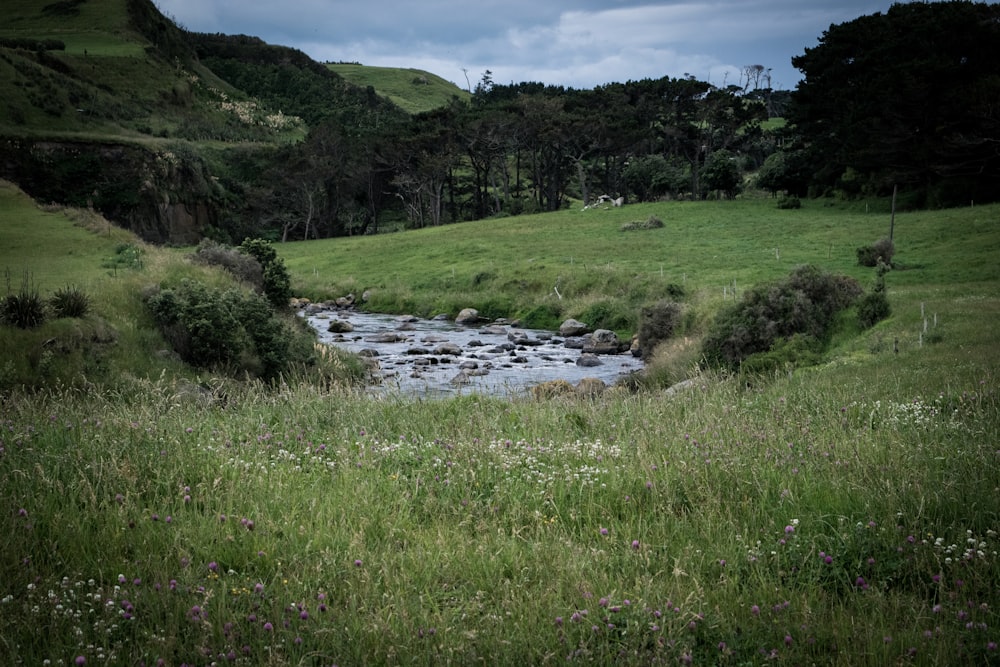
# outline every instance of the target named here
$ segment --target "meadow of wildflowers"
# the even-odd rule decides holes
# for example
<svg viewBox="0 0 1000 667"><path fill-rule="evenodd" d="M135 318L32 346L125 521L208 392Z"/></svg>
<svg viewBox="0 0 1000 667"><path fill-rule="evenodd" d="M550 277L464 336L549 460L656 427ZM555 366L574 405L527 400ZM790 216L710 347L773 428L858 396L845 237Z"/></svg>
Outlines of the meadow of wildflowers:
<svg viewBox="0 0 1000 667"><path fill-rule="evenodd" d="M600 398L535 401L466 396L439 401L326 393L304 387L268 391L235 387L218 401L175 392L168 383L138 383L128 391L6 395L0 420L0 531L0 663L34 665L169 665L552 664L999 664L1000 631L1000 397L989 369L972 368L926 395L900 395L887 364L884 383L863 392L836 373L779 380L767 388L749 389L732 380L708 378L703 388L672 395L610 393Z"/></svg>

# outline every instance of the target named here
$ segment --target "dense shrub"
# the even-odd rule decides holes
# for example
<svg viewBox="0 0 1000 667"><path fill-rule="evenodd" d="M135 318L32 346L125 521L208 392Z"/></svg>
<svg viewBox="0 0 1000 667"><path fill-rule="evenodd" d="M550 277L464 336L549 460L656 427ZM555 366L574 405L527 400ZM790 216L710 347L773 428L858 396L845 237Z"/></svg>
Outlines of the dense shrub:
<svg viewBox="0 0 1000 667"><path fill-rule="evenodd" d="M23 329L31 329L39 326L45 322L47 314L46 305L27 274L24 275L19 292L13 293L10 289L10 278L8 273L7 280L7 294L0 305L0 320L7 324Z"/></svg>
<svg viewBox="0 0 1000 667"><path fill-rule="evenodd" d="M261 263L253 256L209 239L203 239L191 257L192 261L200 264L221 267L240 280L255 287L258 291L263 291L264 287L263 269Z"/></svg>
<svg viewBox="0 0 1000 667"><path fill-rule="evenodd" d="M274 379L296 361L307 361L309 354L303 352L302 333L293 331L290 325L274 312L262 295L233 289L223 290L209 287L199 282L184 280L177 287L158 290L147 299L147 305L168 341L184 361L198 367L249 374L266 379Z"/></svg>
<svg viewBox="0 0 1000 667"><path fill-rule="evenodd" d="M835 314L853 303L862 292L860 285L852 279L831 274L812 266L797 267L786 279L756 287L745 293L741 301L721 310L710 327L703 343L703 352L707 361L716 365L736 367L753 354L769 351L778 342L799 334L811 337L824 344L828 340Z"/></svg>
<svg viewBox="0 0 1000 667"><path fill-rule="evenodd" d="M778 201L776 206L780 209L786 210L801 209L801 201L798 196L791 195L793 196L782 196Z"/></svg>
<svg viewBox="0 0 1000 667"><path fill-rule="evenodd" d="M90 304L89 298L86 293L73 286L67 286L56 291L50 299L49 303L56 318L81 318L85 316L89 310Z"/></svg>
<svg viewBox="0 0 1000 667"><path fill-rule="evenodd" d="M243 253L256 259L262 268L262 280L263 290L269 302L276 308L287 308L292 295L290 277L282 259L277 254L270 242L260 238L244 240L239 249Z"/></svg>
<svg viewBox="0 0 1000 667"><path fill-rule="evenodd" d="M876 277L872 292L863 296L858 304L857 312L859 326L863 329L870 328L880 321L888 317L891 311L886 292L885 276L890 270L889 265L879 256L876 266Z"/></svg>
<svg viewBox="0 0 1000 667"><path fill-rule="evenodd" d="M681 305L674 301L668 300L662 300L652 305L643 307L640 312L637 335L643 359L648 361L652 355L655 347L660 343L673 337L680 327L683 310Z"/></svg>
<svg viewBox="0 0 1000 667"><path fill-rule="evenodd" d="M856 252L859 266L876 267L880 259L887 264L890 264L895 251L893 241L887 238L883 238L870 245L859 247Z"/></svg>
<svg viewBox="0 0 1000 667"><path fill-rule="evenodd" d="M887 317L891 314L891 307L884 291L876 291L863 295L859 300L857 306L858 323L862 329L866 329L870 328Z"/></svg>
<svg viewBox="0 0 1000 667"><path fill-rule="evenodd" d="M768 351L752 354L741 363L741 370L746 373L763 373L779 371L797 366L813 365L820 362L823 344L813 336L801 334L795 334L789 338L776 341Z"/></svg>

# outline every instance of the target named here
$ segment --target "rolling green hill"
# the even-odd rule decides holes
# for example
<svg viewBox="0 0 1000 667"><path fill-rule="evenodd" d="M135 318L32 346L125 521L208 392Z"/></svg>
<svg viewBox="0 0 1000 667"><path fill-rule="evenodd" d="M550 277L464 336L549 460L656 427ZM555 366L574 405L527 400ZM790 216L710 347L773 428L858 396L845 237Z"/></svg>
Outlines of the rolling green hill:
<svg viewBox="0 0 1000 667"><path fill-rule="evenodd" d="M417 69L380 67L352 64L328 63L327 67L355 85L364 88L370 86L378 93L409 113L419 113L447 105L452 98L467 100L470 96L468 92L437 75Z"/></svg>

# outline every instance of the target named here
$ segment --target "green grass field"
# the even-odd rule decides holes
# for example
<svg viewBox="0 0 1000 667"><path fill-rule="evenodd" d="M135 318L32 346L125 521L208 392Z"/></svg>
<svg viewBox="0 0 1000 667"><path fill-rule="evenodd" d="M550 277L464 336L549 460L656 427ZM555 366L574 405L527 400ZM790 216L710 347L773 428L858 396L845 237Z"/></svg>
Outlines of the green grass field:
<svg viewBox="0 0 1000 667"><path fill-rule="evenodd" d="M327 67L341 76L349 82L363 88L369 86L401 108L412 114L427 111L447 105L452 98L469 99L469 93L437 75L422 70L346 64L327 64Z"/></svg>
<svg viewBox="0 0 1000 667"><path fill-rule="evenodd" d="M100 264L123 241L97 223L90 232L72 225L79 212L44 212L6 185L0 193L0 266L32 269L42 290L72 280L92 291L98 314L130 348L135 367L87 385L70 381L0 394L0 531L0 663L7 664L454 664L935 664L1000 664L1000 558L998 341L997 206L899 214L895 231L899 268L886 276L893 315L864 334L842 332L820 365L753 381L704 369L687 392L609 390L599 397L511 400L472 395L434 401L291 383L272 388L188 372L155 357L162 340L147 329L137 293L148 283L183 275L222 280L184 262L184 251L149 248L142 269L111 273ZM596 302L641 304L670 283L685 285L689 302L707 318L735 282L738 293L806 261L869 282L870 270L855 266L854 248L886 235L885 205L805 203L801 211L780 211L769 200L651 205L493 220L392 235L279 245L299 293L318 299L373 288L373 303L428 312L484 303L564 302L564 315L587 311ZM622 233L621 224L656 214L665 228ZM0 350L31 355L9 327L0 327ZM45 324L32 346L62 336L69 320Z"/></svg>

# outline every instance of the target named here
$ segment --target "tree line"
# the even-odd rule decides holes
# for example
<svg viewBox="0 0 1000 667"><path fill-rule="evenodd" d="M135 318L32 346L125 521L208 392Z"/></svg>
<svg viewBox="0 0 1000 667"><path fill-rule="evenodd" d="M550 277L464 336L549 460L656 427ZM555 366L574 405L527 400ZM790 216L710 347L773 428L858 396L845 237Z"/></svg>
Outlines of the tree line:
<svg viewBox="0 0 1000 667"><path fill-rule="evenodd" d="M591 204L602 194L632 202L678 198L735 197L748 185L797 196L881 196L899 187L910 206L943 206L1000 199L1000 5L954 0L948 2L896 4L888 10L832 27L792 62L804 75L794 91L773 91L764 65L747 65L739 84L716 86L693 77L646 79L579 90L533 82L499 84L485 71L467 102L455 98L443 108L410 117L390 107L370 89L354 92L348 103L328 104L330 86L346 86L334 73L246 38L200 39L200 56L220 75L268 103L308 119L311 129L305 142L279 149L267 167L239 185L246 188L240 223L255 234L286 240L379 232L389 225L413 228L507 215L557 210L575 201ZM300 86L288 84L288 68L295 68ZM774 115L783 115L785 124L767 124Z"/></svg>

